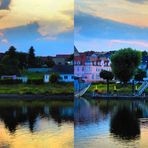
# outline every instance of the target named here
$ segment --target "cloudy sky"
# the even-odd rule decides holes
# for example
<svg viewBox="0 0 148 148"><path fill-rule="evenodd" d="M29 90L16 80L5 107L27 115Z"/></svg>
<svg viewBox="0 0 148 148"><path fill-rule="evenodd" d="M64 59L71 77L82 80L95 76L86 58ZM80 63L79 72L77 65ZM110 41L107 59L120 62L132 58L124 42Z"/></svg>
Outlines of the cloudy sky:
<svg viewBox="0 0 148 148"><path fill-rule="evenodd" d="M77 48L82 51L89 50L105 51L112 50L116 50L122 48L131 47L135 49L146 50L148 51L148 0L75 0L75 19L74 42Z"/></svg>
<svg viewBox="0 0 148 148"><path fill-rule="evenodd" d="M54 55L60 53L73 53L73 18L74 0L61 0L57 1L53 0L0 0L0 52L6 51L9 47L9 46L13 45L20 51L28 51L30 46L34 46L37 55Z"/></svg>

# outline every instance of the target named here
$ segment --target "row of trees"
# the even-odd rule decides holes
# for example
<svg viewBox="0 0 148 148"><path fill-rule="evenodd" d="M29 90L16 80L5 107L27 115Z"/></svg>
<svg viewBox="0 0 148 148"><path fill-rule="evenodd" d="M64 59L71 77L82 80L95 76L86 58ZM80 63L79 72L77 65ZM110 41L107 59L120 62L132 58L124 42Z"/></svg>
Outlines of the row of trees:
<svg viewBox="0 0 148 148"><path fill-rule="evenodd" d="M130 79L131 79L139 81L143 80L144 77L146 77L146 72L138 68L141 62L142 57L142 53L139 51L134 50L130 48L125 48L127 49L122 49L116 52L111 57L111 64L112 72L108 71L102 70L100 74L100 77L107 80L107 92L109 92L109 80L112 80L115 76L115 79L117 79L121 81L125 86Z"/></svg>
<svg viewBox="0 0 148 148"><path fill-rule="evenodd" d="M46 67L50 67L54 66L54 63L51 58L47 58L49 59L45 62L42 61L40 57L36 57L35 54L35 49L32 47L31 46L28 53L21 52L17 52L15 47L13 46L11 46L8 51L6 51L4 55L0 61L0 75L15 75L13 74L19 75L22 70L27 68L34 67L42 67L44 65L48 66Z"/></svg>

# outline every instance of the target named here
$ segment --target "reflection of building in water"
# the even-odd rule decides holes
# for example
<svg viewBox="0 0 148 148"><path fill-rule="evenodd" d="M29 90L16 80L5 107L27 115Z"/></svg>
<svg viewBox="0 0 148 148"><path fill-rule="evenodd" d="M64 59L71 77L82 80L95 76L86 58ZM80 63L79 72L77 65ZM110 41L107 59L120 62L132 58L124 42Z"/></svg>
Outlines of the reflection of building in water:
<svg viewBox="0 0 148 148"><path fill-rule="evenodd" d="M75 108L74 117L74 121L76 125L80 124L84 124L95 123L104 118L104 115L99 111L99 107L94 105L90 105L90 104L87 100L83 99L75 99Z"/></svg>

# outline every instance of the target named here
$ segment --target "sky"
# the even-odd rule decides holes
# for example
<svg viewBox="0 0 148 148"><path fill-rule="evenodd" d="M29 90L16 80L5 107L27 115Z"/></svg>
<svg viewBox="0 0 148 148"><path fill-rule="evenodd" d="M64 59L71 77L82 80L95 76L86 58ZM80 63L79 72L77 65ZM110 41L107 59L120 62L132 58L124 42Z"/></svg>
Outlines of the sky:
<svg viewBox="0 0 148 148"><path fill-rule="evenodd" d="M0 0L0 52L5 52L11 45L15 46L17 50L25 52L29 50L30 46L34 46L37 55L47 55L64 54L73 53L73 26L74 22L73 18L74 14L74 0L61 0L57 1L53 0Z"/></svg>
<svg viewBox="0 0 148 148"><path fill-rule="evenodd" d="M144 50L148 51L148 0L75 0L75 7L74 26L75 24L74 33L74 43L78 50L83 51L90 50L101 51L105 51L118 50L118 49L130 47L134 49L140 50Z"/></svg>

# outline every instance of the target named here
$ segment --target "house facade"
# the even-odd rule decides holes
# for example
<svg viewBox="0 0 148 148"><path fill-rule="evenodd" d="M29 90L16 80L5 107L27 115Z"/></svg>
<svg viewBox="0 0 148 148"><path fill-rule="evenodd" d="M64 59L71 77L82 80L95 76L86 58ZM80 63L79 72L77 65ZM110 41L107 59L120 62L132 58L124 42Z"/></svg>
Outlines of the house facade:
<svg viewBox="0 0 148 148"><path fill-rule="evenodd" d="M95 82L104 80L100 78L100 74L101 70L104 70L111 71L111 65L110 67L111 62L109 57L111 57L107 54L103 54L92 52L79 53L77 49L75 47L74 60L74 74L76 77L80 77L87 82Z"/></svg>
<svg viewBox="0 0 148 148"><path fill-rule="evenodd" d="M65 82L73 82L74 80L74 72L73 65L58 65L54 66L51 72L45 74L44 77L44 82L47 83L48 83L50 79L50 75L53 73L56 73L60 75L60 80L58 81Z"/></svg>

